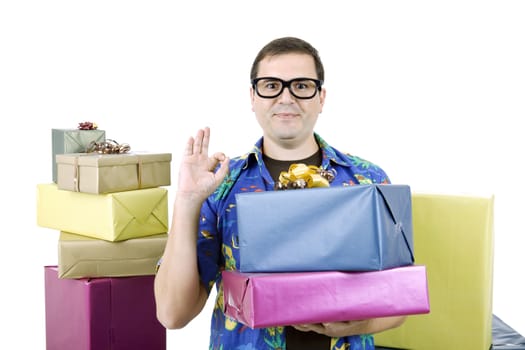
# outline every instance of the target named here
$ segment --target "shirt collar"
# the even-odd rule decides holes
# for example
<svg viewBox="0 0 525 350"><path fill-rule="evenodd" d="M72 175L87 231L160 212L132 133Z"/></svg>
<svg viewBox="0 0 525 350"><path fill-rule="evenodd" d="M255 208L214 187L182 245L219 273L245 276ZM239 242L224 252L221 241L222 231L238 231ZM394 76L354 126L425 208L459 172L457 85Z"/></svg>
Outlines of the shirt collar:
<svg viewBox="0 0 525 350"><path fill-rule="evenodd" d="M341 166L349 167L350 165L340 152L333 148L320 136L316 133L313 134L318 144L322 151L323 157L322 163L321 167L327 169L330 162L336 163ZM248 167L254 161L260 168L264 167L262 150L263 140L262 136L255 144L251 151L246 154L241 158L245 160L242 168Z"/></svg>

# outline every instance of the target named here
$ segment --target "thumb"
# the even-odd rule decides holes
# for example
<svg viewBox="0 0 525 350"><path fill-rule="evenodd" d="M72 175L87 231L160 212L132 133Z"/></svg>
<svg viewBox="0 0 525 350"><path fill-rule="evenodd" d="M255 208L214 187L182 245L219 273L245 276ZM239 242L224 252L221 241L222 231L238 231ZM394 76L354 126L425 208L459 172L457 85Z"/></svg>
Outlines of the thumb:
<svg viewBox="0 0 525 350"><path fill-rule="evenodd" d="M215 174L217 182L219 183L223 181L229 171L229 163L230 159L222 154L222 160L220 160L220 164L219 168Z"/></svg>

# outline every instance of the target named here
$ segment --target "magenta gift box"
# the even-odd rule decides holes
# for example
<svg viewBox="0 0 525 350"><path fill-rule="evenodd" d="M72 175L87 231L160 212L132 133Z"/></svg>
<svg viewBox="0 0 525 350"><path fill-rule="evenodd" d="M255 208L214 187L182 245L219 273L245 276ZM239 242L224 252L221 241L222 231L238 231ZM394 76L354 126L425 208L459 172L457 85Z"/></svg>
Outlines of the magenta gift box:
<svg viewBox="0 0 525 350"><path fill-rule="evenodd" d="M226 315L252 328L272 327L299 324L356 320L380 317L430 313L426 269L424 265L412 265L378 271L362 272L322 271L317 272L245 273L234 271L223 271L224 311Z"/></svg>
<svg viewBox="0 0 525 350"><path fill-rule="evenodd" d="M157 321L153 289L154 276L141 276L106 278L59 279L57 266L45 266L45 305L46 327L46 350L53 350L154 350L166 350L166 329Z"/></svg>

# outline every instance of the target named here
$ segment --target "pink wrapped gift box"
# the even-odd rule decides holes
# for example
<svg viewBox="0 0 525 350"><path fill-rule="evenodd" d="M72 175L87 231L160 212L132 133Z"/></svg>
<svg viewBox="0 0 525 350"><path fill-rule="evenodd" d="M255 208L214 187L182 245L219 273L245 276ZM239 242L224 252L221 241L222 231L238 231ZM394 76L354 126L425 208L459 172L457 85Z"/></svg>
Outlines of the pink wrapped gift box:
<svg viewBox="0 0 525 350"><path fill-rule="evenodd" d="M430 309L427 285L426 267L421 264L378 271L362 272L345 272L335 271L276 273L244 273L236 271L223 271L224 312L228 316L252 328L281 326L298 324L357 320L378 317L421 314L429 313Z"/></svg>
<svg viewBox="0 0 525 350"><path fill-rule="evenodd" d="M157 321L156 314L153 287L154 276L140 276L109 278L59 279L57 266L45 266L45 305L46 327L46 350L100 350L104 349L119 350L166 350L166 329Z"/></svg>

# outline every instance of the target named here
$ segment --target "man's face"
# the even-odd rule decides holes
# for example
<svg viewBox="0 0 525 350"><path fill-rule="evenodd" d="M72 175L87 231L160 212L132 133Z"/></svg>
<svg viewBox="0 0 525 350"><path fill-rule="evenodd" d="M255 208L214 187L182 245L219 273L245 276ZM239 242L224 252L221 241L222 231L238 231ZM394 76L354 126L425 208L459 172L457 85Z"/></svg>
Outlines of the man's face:
<svg viewBox="0 0 525 350"><path fill-rule="evenodd" d="M302 141L311 136L319 114L322 110L325 97L325 90L317 91L314 97L310 99L299 99L293 96L288 88L284 88L283 92L278 96L273 98L261 98L252 87L251 92L252 109L256 116L258 122L263 130L263 136L279 144L291 144ZM270 77L279 78L286 81L296 78L308 78L317 79L314 61L310 55L293 53L267 57L259 63L258 72L258 77Z"/></svg>

